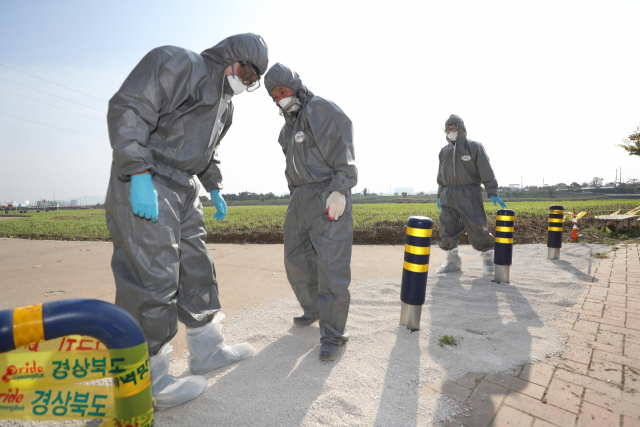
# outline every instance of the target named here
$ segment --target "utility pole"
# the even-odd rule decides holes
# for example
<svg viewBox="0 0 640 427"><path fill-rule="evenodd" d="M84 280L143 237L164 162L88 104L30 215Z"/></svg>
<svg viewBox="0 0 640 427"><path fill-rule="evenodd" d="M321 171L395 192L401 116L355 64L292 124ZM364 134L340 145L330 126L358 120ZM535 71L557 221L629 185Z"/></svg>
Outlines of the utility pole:
<svg viewBox="0 0 640 427"><path fill-rule="evenodd" d="M521 189L523 189L523 187L522 180L523 176L519 176L521 177Z"/></svg>
<svg viewBox="0 0 640 427"><path fill-rule="evenodd" d="M617 183L618 181L618 173L617 175L618 169L616 169L616 178L614 182Z"/></svg>
<svg viewBox="0 0 640 427"><path fill-rule="evenodd" d="M620 183L622 183L622 177L621 166L620 168L620 175L619 180L620 178Z"/></svg>

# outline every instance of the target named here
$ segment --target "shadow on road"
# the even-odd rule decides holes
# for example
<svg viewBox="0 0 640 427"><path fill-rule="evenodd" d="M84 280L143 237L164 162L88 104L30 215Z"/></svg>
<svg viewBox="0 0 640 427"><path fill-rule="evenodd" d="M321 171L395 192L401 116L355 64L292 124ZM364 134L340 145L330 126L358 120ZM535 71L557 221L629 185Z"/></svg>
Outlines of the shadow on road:
<svg viewBox="0 0 640 427"><path fill-rule="evenodd" d="M219 375L216 382L208 387L200 397L179 407L173 409L172 419L189 419L191 425L287 425L296 426L302 424L305 417L311 406L323 392L325 382L334 367L340 362L340 358L330 363L319 361L319 333L317 327L308 327L302 328L294 326L289 329L289 334L267 346L251 358L230 366L216 370L204 375L208 380ZM192 415L201 411L203 406L215 408L211 411L212 417L206 422L201 423ZM281 423L284 414L288 421Z"/></svg>
<svg viewBox="0 0 640 427"><path fill-rule="evenodd" d="M419 332L410 333L405 326L398 326L395 344L390 355L381 397L374 426L389 426L393 425L412 426L417 425L420 369L420 361ZM402 418L398 420L397 411L390 410L391 408L402 408Z"/></svg>
<svg viewBox="0 0 640 427"><path fill-rule="evenodd" d="M430 288L431 339L427 350L434 361L444 367L450 367L441 382L428 386L444 395L439 398L434 417L437 426L462 425L484 426L488 425L507 389L518 390L525 386L525 382L513 377L485 374L481 371L499 371L522 364L530 358L532 341L528 327L538 328L544 326L527 300L519 291L517 286L496 284L486 277L472 280L470 285L461 283L461 273L453 275L438 275ZM439 337L446 334L461 338L458 347L439 346ZM462 366L470 373L456 379ZM451 361L454 357L456 362L454 367Z"/></svg>

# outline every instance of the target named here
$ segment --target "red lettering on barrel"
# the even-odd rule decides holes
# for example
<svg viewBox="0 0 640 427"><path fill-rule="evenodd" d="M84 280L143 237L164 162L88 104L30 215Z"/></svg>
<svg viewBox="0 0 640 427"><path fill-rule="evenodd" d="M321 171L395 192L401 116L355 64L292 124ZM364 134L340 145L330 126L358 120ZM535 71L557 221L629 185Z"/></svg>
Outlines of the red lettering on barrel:
<svg viewBox="0 0 640 427"><path fill-rule="evenodd" d="M7 369L6 373L2 378L3 381L6 382L10 382L11 378L8 377L11 376L15 375L18 371L18 370L15 365L10 365Z"/></svg>

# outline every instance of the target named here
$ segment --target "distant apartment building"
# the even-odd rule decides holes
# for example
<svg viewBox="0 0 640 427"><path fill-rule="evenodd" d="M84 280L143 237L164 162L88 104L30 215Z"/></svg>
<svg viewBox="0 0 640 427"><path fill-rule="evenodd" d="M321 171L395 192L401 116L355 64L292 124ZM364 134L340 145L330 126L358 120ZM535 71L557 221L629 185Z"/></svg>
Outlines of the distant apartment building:
<svg viewBox="0 0 640 427"><path fill-rule="evenodd" d="M414 195L414 191L413 188L404 187L402 188L396 188L394 189L394 193L403 194L401 193L405 192L409 195Z"/></svg>

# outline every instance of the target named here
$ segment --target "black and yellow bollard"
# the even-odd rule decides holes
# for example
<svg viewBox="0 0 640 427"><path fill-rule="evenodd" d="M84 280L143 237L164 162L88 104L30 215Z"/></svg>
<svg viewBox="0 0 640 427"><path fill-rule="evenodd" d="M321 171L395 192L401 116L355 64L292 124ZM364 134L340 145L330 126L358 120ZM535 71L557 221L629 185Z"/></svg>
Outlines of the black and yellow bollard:
<svg viewBox="0 0 640 427"><path fill-rule="evenodd" d="M564 217L564 207L560 205L549 205L548 239L547 243L548 249L548 260L560 260L560 250L562 246L562 237Z"/></svg>
<svg viewBox="0 0 640 427"><path fill-rule="evenodd" d="M408 219L407 225L403 272L401 286L401 298L402 304L401 309L400 324L414 331L420 329L421 310L425 300L433 222L429 217L413 216Z"/></svg>
<svg viewBox="0 0 640 427"><path fill-rule="evenodd" d="M494 282L499 283L509 283L509 279L510 267L512 263L513 245L513 238L515 214L514 210L508 209L501 209L497 211L494 258L495 270Z"/></svg>

